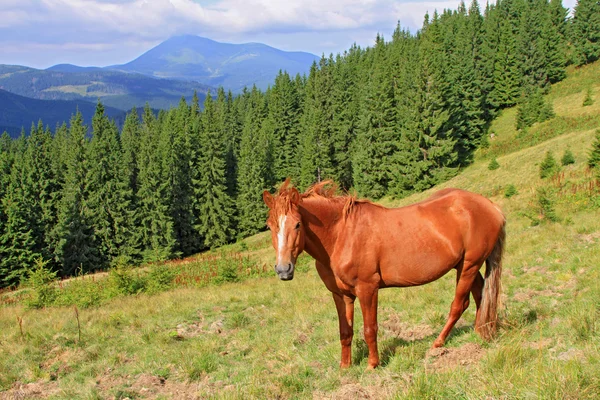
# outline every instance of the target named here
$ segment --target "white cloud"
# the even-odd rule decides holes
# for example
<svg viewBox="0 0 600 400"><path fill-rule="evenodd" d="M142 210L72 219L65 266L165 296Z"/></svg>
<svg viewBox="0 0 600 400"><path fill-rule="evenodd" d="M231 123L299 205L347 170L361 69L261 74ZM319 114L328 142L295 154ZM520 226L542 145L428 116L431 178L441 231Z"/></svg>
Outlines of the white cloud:
<svg viewBox="0 0 600 400"><path fill-rule="evenodd" d="M218 40L242 42L259 41L288 50L309 51L317 53L344 51L353 41L363 46L371 44L377 32L385 33L387 38L398 22L414 31L421 26L425 12L457 7L460 0L425 1L407 0L122 0L0 0L0 63L7 62L3 58L9 44L19 46L23 49L37 45L61 45L65 43L78 44L83 47L93 45L113 46L115 50L124 43L128 43L129 52L138 45L140 52L150 43L155 44L176 34L197 34ZM572 8L576 0L566 0L564 5ZM486 1L478 0L483 10Z"/></svg>

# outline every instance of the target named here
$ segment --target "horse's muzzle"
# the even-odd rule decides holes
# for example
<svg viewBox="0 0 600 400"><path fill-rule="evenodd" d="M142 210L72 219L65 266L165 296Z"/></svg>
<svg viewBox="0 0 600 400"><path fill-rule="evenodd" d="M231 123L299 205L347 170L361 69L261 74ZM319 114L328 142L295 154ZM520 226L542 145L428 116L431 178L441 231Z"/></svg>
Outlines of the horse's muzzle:
<svg viewBox="0 0 600 400"><path fill-rule="evenodd" d="M281 280L286 281L292 280L294 275L294 264L290 263L286 265L275 265L275 271Z"/></svg>

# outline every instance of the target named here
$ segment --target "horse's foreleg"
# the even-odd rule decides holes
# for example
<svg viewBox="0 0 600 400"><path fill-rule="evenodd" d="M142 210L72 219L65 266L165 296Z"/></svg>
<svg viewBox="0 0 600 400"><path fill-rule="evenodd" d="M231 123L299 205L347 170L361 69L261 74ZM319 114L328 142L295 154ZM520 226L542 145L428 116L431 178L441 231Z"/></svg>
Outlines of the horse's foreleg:
<svg viewBox="0 0 600 400"><path fill-rule="evenodd" d="M333 299L334 299L339 320L339 328L341 347L341 358L340 367L345 368L350 367L352 362L351 351L351 347L353 336L354 306L354 302L355 298L350 296L333 293Z"/></svg>
<svg viewBox="0 0 600 400"><path fill-rule="evenodd" d="M359 299L364 321L364 336L369 350L368 365L368 369L375 369L379 364L379 357L377 343L377 334L378 330L377 317L378 293L378 287L357 287L356 292Z"/></svg>
<svg viewBox="0 0 600 400"><path fill-rule="evenodd" d="M433 347L439 347L443 346L450 332L463 313L469 306L469 294L476 278L476 274L479 274L479 271L474 264L467 264L466 261L462 268L462 270L458 269L457 283L455 295L447 321L439 336L434 342Z"/></svg>

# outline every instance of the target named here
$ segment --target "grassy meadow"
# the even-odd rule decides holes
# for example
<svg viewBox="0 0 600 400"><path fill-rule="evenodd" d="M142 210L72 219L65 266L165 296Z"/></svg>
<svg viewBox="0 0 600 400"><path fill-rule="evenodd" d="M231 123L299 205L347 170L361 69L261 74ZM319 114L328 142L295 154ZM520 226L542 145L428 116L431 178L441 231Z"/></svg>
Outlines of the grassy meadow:
<svg viewBox="0 0 600 400"><path fill-rule="evenodd" d="M600 63L569 72L569 78L553 87L546 100L551 101L557 117L521 132L514 130L516 109L505 110L494 122L489 146L478 151L475 162L453 179L429 191L399 200L387 198L380 202L388 206L402 206L422 199L441 187L457 187L481 193L499 204L507 215L507 246L504 262L501 326L496 340L484 343L473 331L474 304L464 313L443 349L429 350L444 323L454 294L454 272L425 287L381 290L379 306L379 343L382 365L374 371L366 371L367 349L362 337L361 307L356 307L353 366L345 371L338 368L340 350L336 312L331 296L320 280L309 257L302 256L295 280L281 283L270 268L275 255L267 232L187 260L133 270L125 268L96 276L82 277L53 286L51 306L39 309L32 307L40 289L25 289L0 295L0 399L27 398L138 399L203 398L232 399L331 399L446 398L450 399L597 398L600 391L600 184L597 171L588 170L587 159L600 117ZM549 150L559 162L567 147L572 151L576 163L561 167L551 178L539 178L540 164ZM591 86L595 101L591 106L582 107L587 88ZM500 167L492 171L487 166L495 158Z"/></svg>

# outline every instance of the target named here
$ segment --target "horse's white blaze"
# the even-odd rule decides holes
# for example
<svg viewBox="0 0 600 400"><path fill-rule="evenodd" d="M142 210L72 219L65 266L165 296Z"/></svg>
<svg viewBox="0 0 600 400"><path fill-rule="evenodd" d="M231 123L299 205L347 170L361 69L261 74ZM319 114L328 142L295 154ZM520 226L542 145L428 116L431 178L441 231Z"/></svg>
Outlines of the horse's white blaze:
<svg viewBox="0 0 600 400"><path fill-rule="evenodd" d="M282 262L281 261L282 252L285 247L285 223L287 218L288 217L284 215L279 217L279 221L278 242L278 263Z"/></svg>

